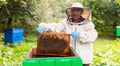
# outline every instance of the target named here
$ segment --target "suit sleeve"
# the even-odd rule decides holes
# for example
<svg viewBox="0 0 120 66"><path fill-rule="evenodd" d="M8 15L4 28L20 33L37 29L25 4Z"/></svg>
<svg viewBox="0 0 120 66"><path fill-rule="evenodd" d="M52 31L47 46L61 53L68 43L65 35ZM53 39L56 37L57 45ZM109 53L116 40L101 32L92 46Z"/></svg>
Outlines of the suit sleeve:
<svg viewBox="0 0 120 66"><path fill-rule="evenodd" d="M85 30L80 32L80 39L79 37L80 42L84 43L93 42L95 41L98 35L97 30L96 32L95 27L93 23L91 22L86 25L85 26Z"/></svg>
<svg viewBox="0 0 120 66"><path fill-rule="evenodd" d="M57 23L47 23L49 24L43 23L39 24L39 26L44 26L45 27L45 31L50 31L54 32L61 33L65 31L65 27L63 23L64 22L61 22Z"/></svg>

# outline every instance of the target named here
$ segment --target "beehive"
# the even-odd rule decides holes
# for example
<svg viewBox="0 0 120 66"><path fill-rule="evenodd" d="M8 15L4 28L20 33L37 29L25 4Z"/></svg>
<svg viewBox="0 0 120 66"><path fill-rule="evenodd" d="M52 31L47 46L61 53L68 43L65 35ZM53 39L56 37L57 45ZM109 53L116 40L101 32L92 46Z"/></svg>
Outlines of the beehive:
<svg viewBox="0 0 120 66"><path fill-rule="evenodd" d="M70 40L70 35L68 34L64 34L49 32L44 32L43 34L39 34L37 40L37 53L38 55L42 55L57 56L68 56L69 54L69 50L70 46L69 48Z"/></svg>
<svg viewBox="0 0 120 66"><path fill-rule="evenodd" d="M120 26L117 26L116 29L116 36L119 37L120 37Z"/></svg>
<svg viewBox="0 0 120 66"><path fill-rule="evenodd" d="M54 57L47 56L45 57L44 55L40 57L40 55L38 58L37 51L36 52L37 48L33 48L31 49L30 50L27 55L25 59L23 60L22 65L23 66L83 66L82 63L82 59L79 57L77 55L73 50L74 49L70 48L69 56L65 57L58 57L60 56Z"/></svg>
<svg viewBox="0 0 120 66"><path fill-rule="evenodd" d="M34 48L30 49L30 50L27 55L26 57L22 62L22 66L83 66L82 64L82 60L73 49L74 48L70 48L69 43L70 45L69 41L70 43L70 35L68 34L50 33L43 33L41 36L39 33L37 40L38 38L37 43L37 48ZM45 40L46 38L49 43L45 42L47 43L43 43L47 40ZM56 36L57 40L55 42L55 38ZM62 43L57 43L57 41L61 42ZM43 41L41 40L43 40L43 37L45 41ZM42 41L43 42L39 42L41 41ZM52 37L52 41L51 39ZM63 40L63 44L62 42ZM62 45L59 45L60 44Z"/></svg>
<svg viewBox="0 0 120 66"><path fill-rule="evenodd" d="M7 43L17 43L22 42L23 38L24 29L22 28L14 28L6 30L5 30L4 34L5 32L4 37L5 37L4 42Z"/></svg>

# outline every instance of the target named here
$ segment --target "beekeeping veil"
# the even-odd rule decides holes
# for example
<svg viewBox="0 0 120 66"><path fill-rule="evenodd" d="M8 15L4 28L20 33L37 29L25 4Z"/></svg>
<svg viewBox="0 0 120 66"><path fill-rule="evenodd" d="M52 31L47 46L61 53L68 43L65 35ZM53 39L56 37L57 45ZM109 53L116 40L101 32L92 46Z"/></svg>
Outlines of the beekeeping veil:
<svg viewBox="0 0 120 66"><path fill-rule="evenodd" d="M72 17L71 16L71 9L74 8L79 8L83 10L82 15L81 13L81 17L85 19L86 20L91 20L91 13L90 9L86 8L80 3L77 2L75 3L71 6L65 9L68 19L67 17L68 22Z"/></svg>

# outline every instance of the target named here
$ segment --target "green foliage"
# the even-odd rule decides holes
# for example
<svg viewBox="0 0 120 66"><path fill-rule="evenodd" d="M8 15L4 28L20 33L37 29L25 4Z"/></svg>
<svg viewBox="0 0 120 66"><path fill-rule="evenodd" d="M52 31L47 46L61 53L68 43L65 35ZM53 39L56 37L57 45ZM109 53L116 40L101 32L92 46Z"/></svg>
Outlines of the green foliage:
<svg viewBox="0 0 120 66"><path fill-rule="evenodd" d="M4 4L7 4L6 0L0 0L0 6Z"/></svg>
<svg viewBox="0 0 120 66"><path fill-rule="evenodd" d="M2 33L0 33L0 41L3 42L4 38L4 34Z"/></svg>
<svg viewBox="0 0 120 66"><path fill-rule="evenodd" d="M8 29L8 26L10 26L10 28L17 27L21 27L22 26L22 22L26 21L25 20L25 16L24 18L25 12L25 3L23 4L24 3L20 0L6 0L5 2L7 3L1 4L0 8L1 6L0 11L0 18L1 16L0 21L0 32L5 31L3 30ZM9 22L10 17L11 19Z"/></svg>
<svg viewBox="0 0 120 66"><path fill-rule="evenodd" d="M98 29L99 35L104 35L115 36L115 28L118 23L120 23L120 21L118 20L120 16L119 12L120 12L120 11L117 11L120 10L119 7L120 9L120 6L119 5L114 2L116 1L105 1L108 3L103 3L105 2L101 0L100 2L101 2L100 4L99 1L97 1L95 2L99 4L97 4L94 6L91 5L90 7L92 8L93 14L93 21L97 27L96 26L97 31Z"/></svg>
<svg viewBox="0 0 120 66"><path fill-rule="evenodd" d="M111 36L111 37L115 36L115 29L116 25L120 26L120 19L119 21L120 15L120 3L119 5L120 1L118 0L68 0L67 2L64 0L1 0L0 3L0 32L3 32L6 28L7 30L8 23L8 19L11 14L12 20L12 24L11 28L19 27L23 27L25 30L25 34L31 33L35 33L36 31L35 29L37 28L39 23L44 22L48 23L55 22L59 22L61 19L66 18L65 9L65 8L69 6L75 2L80 2L84 4L84 5L92 10L92 20L96 26L96 28L99 34L99 36Z"/></svg>
<svg viewBox="0 0 120 66"><path fill-rule="evenodd" d="M110 40L112 41L108 40L103 39L101 42L101 39L97 40L100 42L95 43L94 46L94 57L93 61L91 65L94 66L120 66L119 61L120 63L120 57L119 55L120 51L120 47L119 49L120 45L120 39L114 40Z"/></svg>
<svg viewBox="0 0 120 66"><path fill-rule="evenodd" d="M3 8L7 8L9 12L12 16L12 26L11 28L19 27L23 27L25 29L25 33L32 33L36 31L35 28L39 26L37 25L41 22L57 22L64 18L65 18L66 14L65 16L65 13L63 13L64 11L64 7L66 7L66 4L64 0L59 1L53 0L52 1L48 0L44 1L46 0L24 0L26 1L20 0L11 0L13 1L7 0L7 4L6 6L8 7L5 7L5 5L0 6L2 7L0 12L3 12L1 13L2 17L1 19L0 17L0 31L5 31L3 30L7 29L8 21L8 15L6 14L6 10ZM14 8L12 7L17 6Z"/></svg>
<svg viewBox="0 0 120 66"><path fill-rule="evenodd" d="M115 0L119 5L120 5L120 0Z"/></svg>
<svg viewBox="0 0 120 66"><path fill-rule="evenodd" d="M0 66L21 66L21 63L22 61L25 57L30 48L35 47L36 47L37 43L36 42L36 37L34 36L28 36L30 37L26 37L23 42L22 42L19 44L15 45L15 44L8 46L4 45L4 43L0 41Z"/></svg>

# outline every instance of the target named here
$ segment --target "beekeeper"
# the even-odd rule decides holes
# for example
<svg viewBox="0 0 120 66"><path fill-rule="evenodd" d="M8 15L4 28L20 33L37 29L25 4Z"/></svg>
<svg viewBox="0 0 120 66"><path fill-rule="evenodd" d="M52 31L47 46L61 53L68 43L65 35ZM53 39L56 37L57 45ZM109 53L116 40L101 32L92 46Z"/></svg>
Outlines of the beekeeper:
<svg viewBox="0 0 120 66"><path fill-rule="evenodd" d="M91 11L88 9L84 7L83 6L81 3L75 2L77 3L75 3L70 7L66 8L65 10L67 14L67 19L65 19L61 21L58 23L49 23L51 24L40 23L38 29L37 27L37 31L41 34L45 31L50 31L60 33L64 33L69 34L71 35L70 40L70 46L74 48L80 57L82 58L83 62L83 66L89 66L91 62L93 57L93 53L92 42L94 42L96 39L98 35L97 30L96 32L95 27L92 21L91 20Z"/></svg>

